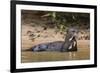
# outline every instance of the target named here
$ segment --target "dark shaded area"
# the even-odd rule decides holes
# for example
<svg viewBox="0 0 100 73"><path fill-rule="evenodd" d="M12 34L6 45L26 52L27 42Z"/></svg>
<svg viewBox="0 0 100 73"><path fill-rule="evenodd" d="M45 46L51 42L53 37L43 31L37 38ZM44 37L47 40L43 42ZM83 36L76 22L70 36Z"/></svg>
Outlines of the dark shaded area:
<svg viewBox="0 0 100 73"><path fill-rule="evenodd" d="M29 49L23 50L21 51L35 51L33 52L39 51L37 52L42 51L61 51L62 44L65 42L62 41L54 41L56 42L51 42L39 44L33 46ZM38 49L37 50L37 48L38 48Z"/></svg>

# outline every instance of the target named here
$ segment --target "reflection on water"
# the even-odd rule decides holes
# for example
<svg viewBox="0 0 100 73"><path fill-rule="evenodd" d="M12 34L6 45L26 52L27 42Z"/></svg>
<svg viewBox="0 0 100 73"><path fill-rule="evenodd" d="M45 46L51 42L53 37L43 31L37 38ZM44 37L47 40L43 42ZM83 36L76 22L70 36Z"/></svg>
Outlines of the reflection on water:
<svg viewBox="0 0 100 73"><path fill-rule="evenodd" d="M21 59L22 63L33 62L39 62L52 61L62 61L67 60L65 61L72 60L86 60L90 58L90 53L89 49L81 49L83 48L77 50L79 51L76 52L38 52L26 51L22 51L22 56L21 57L22 61Z"/></svg>

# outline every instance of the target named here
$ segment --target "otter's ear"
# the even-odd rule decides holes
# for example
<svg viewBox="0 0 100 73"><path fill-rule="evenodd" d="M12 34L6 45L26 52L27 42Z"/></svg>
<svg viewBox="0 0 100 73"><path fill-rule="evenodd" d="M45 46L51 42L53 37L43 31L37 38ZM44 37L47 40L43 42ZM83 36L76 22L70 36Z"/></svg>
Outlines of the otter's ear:
<svg viewBox="0 0 100 73"><path fill-rule="evenodd" d="M69 29L68 30L67 28L66 33L69 33Z"/></svg>

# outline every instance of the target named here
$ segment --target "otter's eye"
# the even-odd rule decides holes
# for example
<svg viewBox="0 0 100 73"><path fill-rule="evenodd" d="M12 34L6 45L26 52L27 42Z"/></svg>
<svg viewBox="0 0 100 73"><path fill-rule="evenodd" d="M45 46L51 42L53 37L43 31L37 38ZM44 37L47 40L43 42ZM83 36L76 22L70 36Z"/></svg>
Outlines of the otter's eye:
<svg viewBox="0 0 100 73"><path fill-rule="evenodd" d="M74 32L76 31L71 31Z"/></svg>

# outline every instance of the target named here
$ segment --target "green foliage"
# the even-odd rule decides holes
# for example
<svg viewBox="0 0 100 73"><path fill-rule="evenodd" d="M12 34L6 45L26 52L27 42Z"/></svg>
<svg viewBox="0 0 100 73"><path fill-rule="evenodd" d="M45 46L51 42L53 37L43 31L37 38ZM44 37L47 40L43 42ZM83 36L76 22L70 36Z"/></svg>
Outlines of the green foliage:
<svg viewBox="0 0 100 73"><path fill-rule="evenodd" d="M57 27L61 30L59 31L64 31L64 29L66 29L68 27L75 27L73 26L81 27L79 26L87 28L88 27L89 29L89 23L90 25L89 21L90 22L89 14L87 13L71 13L57 12L53 12L53 15L51 19L53 20L54 23L55 21L56 26L59 26Z"/></svg>
<svg viewBox="0 0 100 73"><path fill-rule="evenodd" d="M26 11L28 10L24 11L26 10L22 11L22 14L25 14L26 13L29 18L29 15L30 13L31 15L30 16L33 17L35 16L39 18L40 19L36 19L41 21L41 19L47 19L43 22L48 22L46 24L42 24L47 27L51 27L52 25L52 28L56 28L60 30L58 31L64 31L68 28L66 27L75 27L73 26L81 28L86 28L86 29L90 27L90 17L89 13L82 13L68 12L58 12L44 11Z"/></svg>

